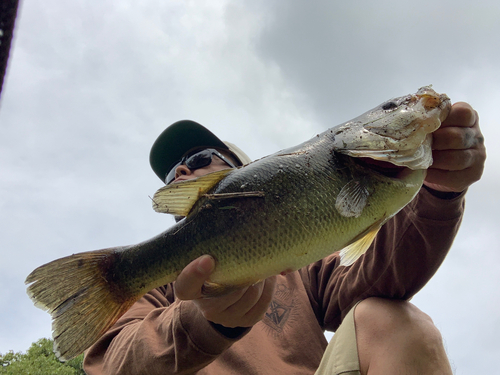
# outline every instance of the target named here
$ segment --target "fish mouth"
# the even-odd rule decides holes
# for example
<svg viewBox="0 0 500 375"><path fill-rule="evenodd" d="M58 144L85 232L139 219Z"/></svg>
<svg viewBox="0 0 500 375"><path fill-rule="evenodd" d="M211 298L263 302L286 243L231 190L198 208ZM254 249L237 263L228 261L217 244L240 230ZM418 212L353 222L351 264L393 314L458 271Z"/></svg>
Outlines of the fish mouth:
<svg viewBox="0 0 500 375"><path fill-rule="evenodd" d="M393 99L360 116L337 127L333 137L333 146L336 151L355 158L370 158L408 168L413 170L426 169L432 164L432 133L437 130L449 113L451 106L451 100L444 94L438 94L429 85L419 89L417 93ZM374 168L386 174L392 174L392 167L388 169L388 164L375 163Z"/></svg>
<svg viewBox="0 0 500 375"><path fill-rule="evenodd" d="M396 179L402 179L406 174L411 173L412 170L408 167L397 165L387 161L378 160L366 157L361 157L357 158L354 158L354 160L357 164L376 172L386 177Z"/></svg>
<svg viewBox="0 0 500 375"><path fill-rule="evenodd" d="M445 94L439 94L434 91L431 86L427 86L419 89L415 96L421 100L424 107L427 111L438 109L441 111L439 115L439 119L441 122L445 120L451 110L451 101L449 97Z"/></svg>

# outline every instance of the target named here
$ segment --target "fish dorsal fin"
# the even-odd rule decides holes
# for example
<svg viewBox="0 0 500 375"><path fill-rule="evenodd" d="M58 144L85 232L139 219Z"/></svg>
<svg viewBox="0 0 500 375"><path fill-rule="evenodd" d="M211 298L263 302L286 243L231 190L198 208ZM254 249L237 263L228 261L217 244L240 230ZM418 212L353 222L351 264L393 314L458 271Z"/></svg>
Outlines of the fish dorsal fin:
<svg viewBox="0 0 500 375"><path fill-rule="evenodd" d="M335 206L337 210L342 216L347 217L359 217L363 210L366 205L369 193L365 186L360 181L356 180L350 180L341 190L337 196Z"/></svg>
<svg viewBox="0 0 500 375"><path fill-rule="evenodd" d="M344 248L340 252L341 261L340 264L342 266L350 266L366 252L371 244L375 238L382 225L383 221L378 221L367 230L365 234L354 242Z"/></svg>
<svg viewBox="0 0 500 375"><path fill-rule="evenodd" d="M195 179L169 184L159 189L155 194L153 198L153 208L156 212L174 214L174 215L187 216L198 199L226 176L235 169L229 168L213 172Z"/></svg>

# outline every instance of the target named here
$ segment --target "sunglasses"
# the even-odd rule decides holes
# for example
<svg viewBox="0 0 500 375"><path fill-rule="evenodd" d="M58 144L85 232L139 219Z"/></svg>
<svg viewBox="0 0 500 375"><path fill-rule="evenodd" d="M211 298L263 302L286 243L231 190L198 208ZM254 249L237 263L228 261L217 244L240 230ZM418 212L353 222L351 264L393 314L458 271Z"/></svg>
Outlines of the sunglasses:
<svg viewBox="0 0 500 375"><path fill-rule="evenodd" d="M175 164L170 170L166 176L165 182L167 185L175 180L176 170L180 165L186 165L190 170L194 170L202 168L207 166L211 164L213 155L217 156L232 168L235 168L236 166L218 151L211 148L207 148L187 155L182 157L180 161Z"/></svg>

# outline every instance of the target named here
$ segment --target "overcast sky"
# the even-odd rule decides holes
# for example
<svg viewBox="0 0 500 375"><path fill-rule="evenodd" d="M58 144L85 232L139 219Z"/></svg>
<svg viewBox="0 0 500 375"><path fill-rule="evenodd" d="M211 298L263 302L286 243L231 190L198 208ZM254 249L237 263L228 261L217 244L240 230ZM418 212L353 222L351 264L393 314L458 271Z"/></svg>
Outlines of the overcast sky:
<svg viewBox="0 0 500 375"><path fill-rule="evenodd" d="M24 278L36 267L51 260L77 252L136 243L160 233L174 222L170 217L152 211L150 198L162 183L149 168L149 149L158 134L168 125L180 119L191 119L202 123L224 139L236 143L254 159L307 140L322 131L354 117L390 98L415 92L419 87L430 84L439 92L446 92L453 101L468 101L479 113L489 155L483 179L469 189L465 219L451 252L437 274L412 301L431 316L443 335L456 374L491 373L500 355L500 257L499 222L500 159L498 113L500 98L500 3L496 1L357 1L347 2L323 1L164 1L101 0L95 1L23 0L18 16L11 57L0 105L0 352L26 350L34 340L51 335L50 315L34 307L25 292Z"/></svg>

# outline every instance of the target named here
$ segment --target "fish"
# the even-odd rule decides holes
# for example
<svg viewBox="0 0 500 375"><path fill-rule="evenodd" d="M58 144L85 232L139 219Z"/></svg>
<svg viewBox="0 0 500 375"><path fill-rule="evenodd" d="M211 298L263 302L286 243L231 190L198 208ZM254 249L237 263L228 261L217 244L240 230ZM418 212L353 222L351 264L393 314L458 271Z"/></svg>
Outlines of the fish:
<svg viewBox="0 0 500 375"><path fill-rule="evenodd" d="M415 93L389 100L352 120L331 128L296 146L285 149L237 168L230 168L211 173L195 179L169 184L159 189L152 198L154 211L184 217L180 221L155 237L138 244L73 254L38 267L26 278L27 293L36 306L48 311L52 317L54 349L60 360L68 360L82 353L94 343L142 296L155 288L173 282L185 266L198 257L207 254L215 259L216 267L202 290L206 298L218 296L255 283L273 275L295 271L340 250L340 266L349 267L366 252L382 225L412 200L421 188L427 169L432 163L432 134L450 112L451 103L446 94L439 94L430 86L424 86Z"/></svg>

